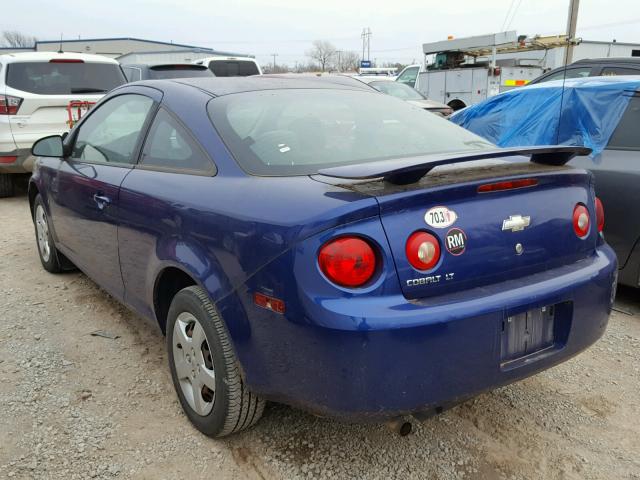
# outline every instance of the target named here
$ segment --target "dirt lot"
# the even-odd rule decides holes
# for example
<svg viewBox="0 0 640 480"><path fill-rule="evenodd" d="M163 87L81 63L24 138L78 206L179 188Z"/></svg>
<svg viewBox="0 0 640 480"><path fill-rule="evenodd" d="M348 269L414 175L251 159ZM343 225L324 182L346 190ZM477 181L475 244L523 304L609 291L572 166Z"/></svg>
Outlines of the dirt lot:
<svg viewBox="0 0 640 480"><path fill-rule="evenodd" d="M485 394L421 425L408 437L395 436L382 425L347 425L314 417L284 406L269 406L262 421L253 430L226 440L211 440L196 432L182 414L169 378L163 338L145 325L143 321L104 294L95 284L80 273L50 275L39 265L26 196L0 200L0 408L0 478L118 478L151 479L161 478L270 479L291 478L560 479L640 479L640 292L622 289L606 335L591 349L563 365L522 382ZM88 335L96 329L119 335L116 340Z"/></svg>

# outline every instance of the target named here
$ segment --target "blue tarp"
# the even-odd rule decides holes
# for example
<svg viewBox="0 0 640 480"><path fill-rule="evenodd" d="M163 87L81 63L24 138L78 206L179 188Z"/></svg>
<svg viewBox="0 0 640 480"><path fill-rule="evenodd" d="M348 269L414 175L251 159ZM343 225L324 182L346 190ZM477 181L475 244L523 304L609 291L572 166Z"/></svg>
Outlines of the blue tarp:
<svg viewBox="0 0 640 480"><path fill-rule="evenodd" d="M617 76L574 79L551 81L510 90L455 113L450 119L457 124L502 147L545 145L577 145L591 148L594 156L599 155L606 146L629 102L632 94L640 88L640 76Z"/></svg>

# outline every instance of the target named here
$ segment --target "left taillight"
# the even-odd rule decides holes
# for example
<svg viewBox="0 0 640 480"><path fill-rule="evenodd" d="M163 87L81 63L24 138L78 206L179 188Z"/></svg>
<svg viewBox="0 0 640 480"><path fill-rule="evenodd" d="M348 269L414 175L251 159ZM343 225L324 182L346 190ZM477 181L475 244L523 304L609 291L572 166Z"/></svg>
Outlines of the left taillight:
<svg viewBox="0 0 640 480"><path fill-rule="evenodd" d="M604 209L603 205L601 201L597 196L595 200L596 214L596 218L598 231L601 232L603 231L605 222L605 216Z"/></svg>
<svg viewBox="0 0 640 480"><path fill-rule="evenodd" d="M331 282L344 287L354 288L363 286L371 280L377 270L378 256L374 248L370 243L360 237L350 236L345 236L330 241L323 245L318 254L318 260L321 271Z"/></svg>
<svg viewBox="0 0 640 480"><path fill-rule="evenodd" d="M23 99L19 97L8 95L0 95L0 115L16 115L23 100Z"/></svg>

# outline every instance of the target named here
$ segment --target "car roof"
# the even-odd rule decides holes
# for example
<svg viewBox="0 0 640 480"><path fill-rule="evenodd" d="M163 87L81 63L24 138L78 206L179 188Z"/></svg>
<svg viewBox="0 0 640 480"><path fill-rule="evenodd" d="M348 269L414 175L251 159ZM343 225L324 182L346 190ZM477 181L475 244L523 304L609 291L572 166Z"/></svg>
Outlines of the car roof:
<svg viewBox="0 0 640 480"><path fill-rule="evenodd" d="M129 63L120 65L123 67L127 67L140 68L140 69L168 67L182 67L192 69L207 70L209 68L203 65L181 62L183 63L163 63L141 64Z"/></svg>
<svg viewBox="0 0 640 480"><path fill-rule="evenodd" d="M607 88L607 86L614 89L616 85L620 85L621 90L628 90L628 86L635 86L635 90L640 89L640 73L637 75L624 75L604 76L586 77L561 79L548 81L532 85L532 88L541 89L552 89L560 87L569 88L580 88L582 85L590 88Z"/></svg>
<svg viewBox="0 0 640 480"><path fill-rule="evenodd" d="M361 91L376 92L373 88L356 80L341 76L330 76L320 77L308 75L257 75L242 77L228 77L194 78L166 80L172 82L191 86L216 96L247 92L251 91L272 90L315 89L327 89Z"/></svg>
<svg viewBox="0 0 640 480"><path fill-rule="evenodd" d="M87 63L102 63L119 64L116 60L106 56L89 54L66 52L61 53L57 52L19 52L0 55L0 60L5 63L32 62L47 62L53 59L72 59L81 60Z"/></svg>
<svg viewBox="0 0 640 480"><path fill-rule="evenodd" d="M582 59L572 63L574 64L594 63L601 64L631 64L640 65L640 57L610 57L606 58L592 58Z"/></svg>
<svg viewBox="0 0 640 480"><path fill-rule="evenodd" d="M249 61L253 62L257 64L256 59L252 57L242 56L210 56L212 57L207 57L195 60L193 63L197 63L215 61L235 60L242 61Z"/></svg>

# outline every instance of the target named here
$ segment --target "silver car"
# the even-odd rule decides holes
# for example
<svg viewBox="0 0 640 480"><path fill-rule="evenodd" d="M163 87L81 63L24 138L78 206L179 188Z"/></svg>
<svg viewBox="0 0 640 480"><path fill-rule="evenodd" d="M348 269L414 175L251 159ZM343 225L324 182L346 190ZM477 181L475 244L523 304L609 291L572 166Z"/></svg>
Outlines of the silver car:
<svg viewBox="0 0 640 480"><path fill-rule="evenodd" d="M405 84L388 80L374 80L367 83L372 87L384 93L395 97L433 113L440 115L447 118L454 110L447 105L429 99L413 88Z"/></svg>

